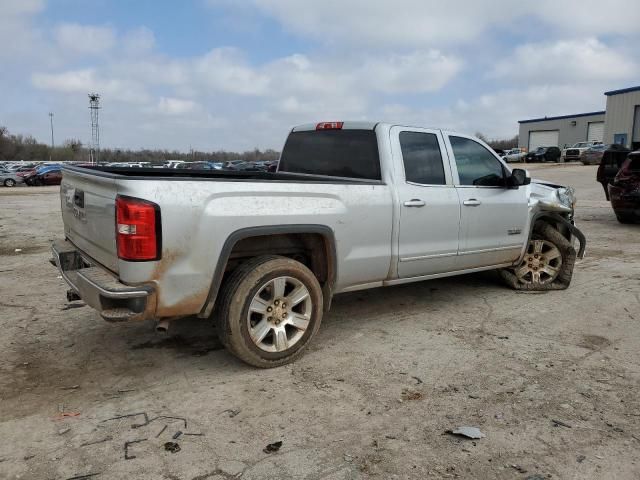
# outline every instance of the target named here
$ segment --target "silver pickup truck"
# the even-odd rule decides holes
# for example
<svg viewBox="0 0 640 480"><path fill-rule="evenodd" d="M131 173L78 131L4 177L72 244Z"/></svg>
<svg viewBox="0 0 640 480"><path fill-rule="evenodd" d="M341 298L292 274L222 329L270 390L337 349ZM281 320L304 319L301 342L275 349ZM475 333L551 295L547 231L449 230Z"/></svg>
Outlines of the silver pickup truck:
<svg viewBox="0 0 640 480"><path fill-rule="evenodd" d="M82 299L110 322L155 319L158 330L166 330L170 321L193 315L212 322L225 346L239 358L257 367L277 367L298 357L316 333L334 294L499 268L507 284L516 289L541 290L568 288L576 257L584 254L585 238L573 223L573 189L542 182L532 182L525 170L509 168L487 145L474 137L447 131L381 123L351 122L325 122L292 128L286 141L276 173L104 167L64 167L60 194L65 238L53 244L54 260L69 285L68 299Z"/></svg>

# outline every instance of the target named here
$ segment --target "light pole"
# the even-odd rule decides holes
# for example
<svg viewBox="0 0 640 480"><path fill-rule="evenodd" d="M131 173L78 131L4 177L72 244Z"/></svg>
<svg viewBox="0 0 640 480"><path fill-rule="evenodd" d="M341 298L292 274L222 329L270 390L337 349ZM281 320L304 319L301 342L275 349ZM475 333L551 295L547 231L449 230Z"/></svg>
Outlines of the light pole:
<svg viewBox="0 0 640 480"><path fill-rule="evenodd" d="M51 112L49 112L50 121L51 131L51 148L52 152L54 148L54 137L53 122L53 118L54 114ZM49 160L51 161L51 152Z"/></svg>

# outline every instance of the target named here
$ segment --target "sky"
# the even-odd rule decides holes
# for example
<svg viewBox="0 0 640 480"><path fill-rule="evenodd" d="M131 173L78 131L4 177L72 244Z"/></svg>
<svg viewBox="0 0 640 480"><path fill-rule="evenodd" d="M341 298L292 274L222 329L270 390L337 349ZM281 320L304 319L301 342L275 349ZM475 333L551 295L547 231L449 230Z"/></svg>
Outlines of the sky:
<svg viewBox="0 0 640 480"><path fill-rule="evenodd" d="M640 85L640 3L636 0L434 0L330 0L312 1L290 0L0 0L0 123L14 133L29 134L44 142L50 143L49 111L54 113L55 143L76 138L87 144L91 135L87 93L101 94L100 126L101 146L136 149L143 148L217 150L280 149L291 127L300 123L349 120L385 121L483 134L495 140L517 135L519 119L605 110L604 91Z"/></svg>

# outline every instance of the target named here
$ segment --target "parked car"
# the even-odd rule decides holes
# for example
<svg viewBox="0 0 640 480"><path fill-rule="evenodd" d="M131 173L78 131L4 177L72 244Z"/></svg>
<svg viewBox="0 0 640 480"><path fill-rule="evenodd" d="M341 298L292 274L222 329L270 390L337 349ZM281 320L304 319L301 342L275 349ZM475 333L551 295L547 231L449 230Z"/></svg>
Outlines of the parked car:
<svg viewBox="0 0 640 480"><path fill-rule="evenodd" d="M604 151L596 176L596 180L602 185L605 193L606 199L609 200L609 194L608 187L615 177L629 154L630 150L625 147L617 144L614 148L610 148Z"/></svg>
<svg viewBox="0 0 640 480"><path fill-rule="evenodd" d="M589 148L581 153L580 160L584 165L600 165L604 154L607 151L619 151L628 154L629 150L625 147L621 145L615 144L606 145L604 144L599 144Z"/></svg>
<svg viewBox="0 0 640 480"><path fill-rule="evenodd" d="M631 223L640 221L640 150L629 154L614 179L608 187L609 196L613 210L617 218L620 223Z"/></svg>
<svg viewBox="0 0 640 480"><path fill-rule="evenodd" d="M60 185L62 177L61 169L61 165L48 165L39 168L29 175L24 177L25 183L30 186L57 185Z"/></svg>
<svg viewBox="0 0 640 480"><path fill-rule="evenodd" d="M19 176L14 172L8 172L4 171L0 173L0 184L6 187L13 187L16 185L24 182L23 177Z"/></svg>
<svg viewBox="0 0 640 480"><path fill-rule="evenodd" d="M231 160L233 161L228 161L223 164L223 168L226 169L233 169L234 166L237 165L245 163L247 163L243 160Z"/></svg>
<svg viewBox="0 0 640 480"><path fill-rule="evenodd" d="M560 148L553 146L541 146L532 151L526 154L525 158L525 162L531 163L536 162L557 162L561 155Z"/></svg>
<svg viewBox="0 0 640 480"><path fill-rule="evenodd" d="M601 145L603 142L587 141L585 142L579 142L570 147L563 149L562 153L562 157L564 161L579 161L581 153L586 150L596 145Z"/></svg>
<svg viewBox="0 0 640 480"><path fill-rule="evenodd" d="M213 319L223 344L239 358L257 367L274 367L291 362L301 354L317 332L334 294L497 268L508 285L517 290L559 290L569 287L576 256L583 257L586 239L573 223L575 197L571 188L532 180L524 169L512 169L479 139L454 132L379 123L352 122L326 122L295 127L288 136L276 173L216 172L190 177L188 171L167 169L151 179L147 172L106 167L64 167L60 196L65 238L53 243L54 260L71 289L68 298L81 298L109 321L158 320L157 328L165 331L172 320L193 315ZM573 246L576 237L581 245L578 253Z"/></svg>
<svg viewBox="0 0 640 480"><path fill-rule="evenodd" d="M504 157L505 161L510 162L522 162L523 160L526 156L526 152L525 152L520 148L513 148L507 151L506 150Z"/></svg>

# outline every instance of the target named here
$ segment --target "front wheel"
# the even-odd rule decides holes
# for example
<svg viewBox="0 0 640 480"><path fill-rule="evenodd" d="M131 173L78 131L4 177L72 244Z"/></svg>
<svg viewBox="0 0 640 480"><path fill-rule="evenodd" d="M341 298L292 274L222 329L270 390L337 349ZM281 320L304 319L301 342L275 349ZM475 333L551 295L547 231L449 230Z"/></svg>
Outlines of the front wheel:
<svg viewBox="0 0 640 480"><path fill-rule="evenodd" d="M576 251L571 242L556 229L547 223L539 223L534 227L534 231L527 247L527 251L517 267L500 270L500 274L507 284L517 290L528 290L537 291L566 289L570 285L576 256Z"/></svg>
<svg viewBox="0 0 640 480"><path fill-rule="evenodd" d="M4 186L7 187L13 187L16 185L16 181L10 178L4 181Z"/></svg>
<svg viewBox="0 0 640 480"><path fill-rule="evenodd" d="M321 287L315 275L303 264L286 257L274 256L260 256L244 262L233 271L223 287L215 318L219 338L228 350L246 363L261 368L277 367L291 362L300 356L320 327L323 311L323 299Z"/></svg>

